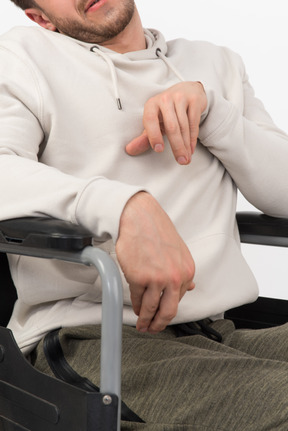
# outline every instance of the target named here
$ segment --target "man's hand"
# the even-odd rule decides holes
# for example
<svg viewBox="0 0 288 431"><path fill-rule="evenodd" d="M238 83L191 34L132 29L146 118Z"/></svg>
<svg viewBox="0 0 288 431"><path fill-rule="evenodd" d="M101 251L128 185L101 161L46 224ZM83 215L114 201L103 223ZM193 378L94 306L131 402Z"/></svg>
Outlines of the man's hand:
<svg viewBox="0 0 288 431"><path fill-rule="evenodd" d="M133 156L141 154L151 148L156 152L162 152L164 148L163 134L167 136L175 158L178 163L182 165L189 164L197 143L201 115L205 110L207 106L207 101L206 94L202 85L200 82L184 82L175 85L158 95L148 100L144 107L143 121L144 129L143 133L131 141L126 147L126 152Z"/></svg>
<svg viewBox="0 0 288 431"><path fill-rule="evenodd" d="M187 247L177 232L168 216L153 197L147 193L141 192L132 197L127 203L121 216L119 237L116 246L117 257L130 288L133 309L138 318L136 328L142 332L156 333L163 330L176 315L179 302L186 292L191 290L195 287L193 280L195 268L193 259Z"/></svg>

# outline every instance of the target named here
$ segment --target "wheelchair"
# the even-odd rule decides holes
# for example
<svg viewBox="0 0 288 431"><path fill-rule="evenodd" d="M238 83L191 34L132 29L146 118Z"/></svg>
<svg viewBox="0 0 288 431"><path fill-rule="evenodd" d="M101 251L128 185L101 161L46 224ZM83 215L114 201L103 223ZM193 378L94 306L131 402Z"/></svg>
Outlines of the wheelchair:
<svg viewBox="0 0 288 431"><path fill-rule="evenodd" d="M122 307L123 303L121 278L117 267L107 254L101 250L92 246L92 235L81 227L63 221L46 218L20 218L0 222L0 265L1 287L0 318L0 431L119 431L121 412L121 359ZM16 299L16 291L10 276L6 253L10 253L52 259L58 259L95 266L100 274L103 292L101 336L101 379L99 392L91 391L81 385L74 385L46 375L35 369L22 354L17 345L10 330L6 328ZM259 244L284 247L288 247L288 219L278 219L254 212L237 213L237 219L242 243ZM270 298L260 298L255 303L242 306L226 312L225 317L233 320L237 328L261 328L283 324L288 321L288 301Z"/></svg>

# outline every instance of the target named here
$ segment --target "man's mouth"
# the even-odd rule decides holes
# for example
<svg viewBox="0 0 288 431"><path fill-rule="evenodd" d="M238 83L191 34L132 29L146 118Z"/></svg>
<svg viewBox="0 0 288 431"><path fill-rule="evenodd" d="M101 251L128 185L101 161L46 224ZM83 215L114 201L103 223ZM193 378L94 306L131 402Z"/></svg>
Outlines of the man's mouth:
<svg viewBox="0 0 288 431"><path fill-rule="evenodd" d="M85 13L86 12L93 6L99 2L101 0L93 0L89 2L85 9Z"/></svg>

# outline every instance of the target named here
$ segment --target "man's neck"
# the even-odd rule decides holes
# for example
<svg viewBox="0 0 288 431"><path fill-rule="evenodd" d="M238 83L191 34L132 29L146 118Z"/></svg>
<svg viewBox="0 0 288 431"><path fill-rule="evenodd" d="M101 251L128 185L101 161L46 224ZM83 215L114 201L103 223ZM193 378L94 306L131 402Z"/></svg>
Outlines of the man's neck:
<svg viewBox="0 0 288 431"><path fill-rule="evenodd" d="M136 8L132 19L125 29L118 35L114 38L106 42L101 43L100 45L107 48L119 53L123 53L136 51L146 49L146 41L140 17Z"/></svg>

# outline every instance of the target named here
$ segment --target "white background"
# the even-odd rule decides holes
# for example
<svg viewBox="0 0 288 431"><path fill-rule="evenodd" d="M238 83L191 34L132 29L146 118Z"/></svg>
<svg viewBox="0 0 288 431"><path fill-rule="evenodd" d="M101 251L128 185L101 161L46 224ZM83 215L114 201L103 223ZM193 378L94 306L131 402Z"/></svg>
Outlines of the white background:
<svg viewBox="0 0 288 431"><path fill-rule="evenodd" d="M270 0L243 0L236 2L232 0L204 0L200 1L188 0L135 0L144 26L161 30L167 39L182 37L190 39L207 40L217 44L228 46L239 53L244 60L252 84L258 97L263 101L268 111L278 126L288 132L287 104L288 86L288 66L287 53L288 49L287 0L278 0L274 2ZM279 248L261 247L244 245L243 251L258 280L261 294L265 296L288 298L288 267L287 263L288 255L288 250ZM15 25L30 25L30 21L8 0L1 0L0 9L0 34ZM240 196L238 206L241 211L253 208Z"/></svg>

